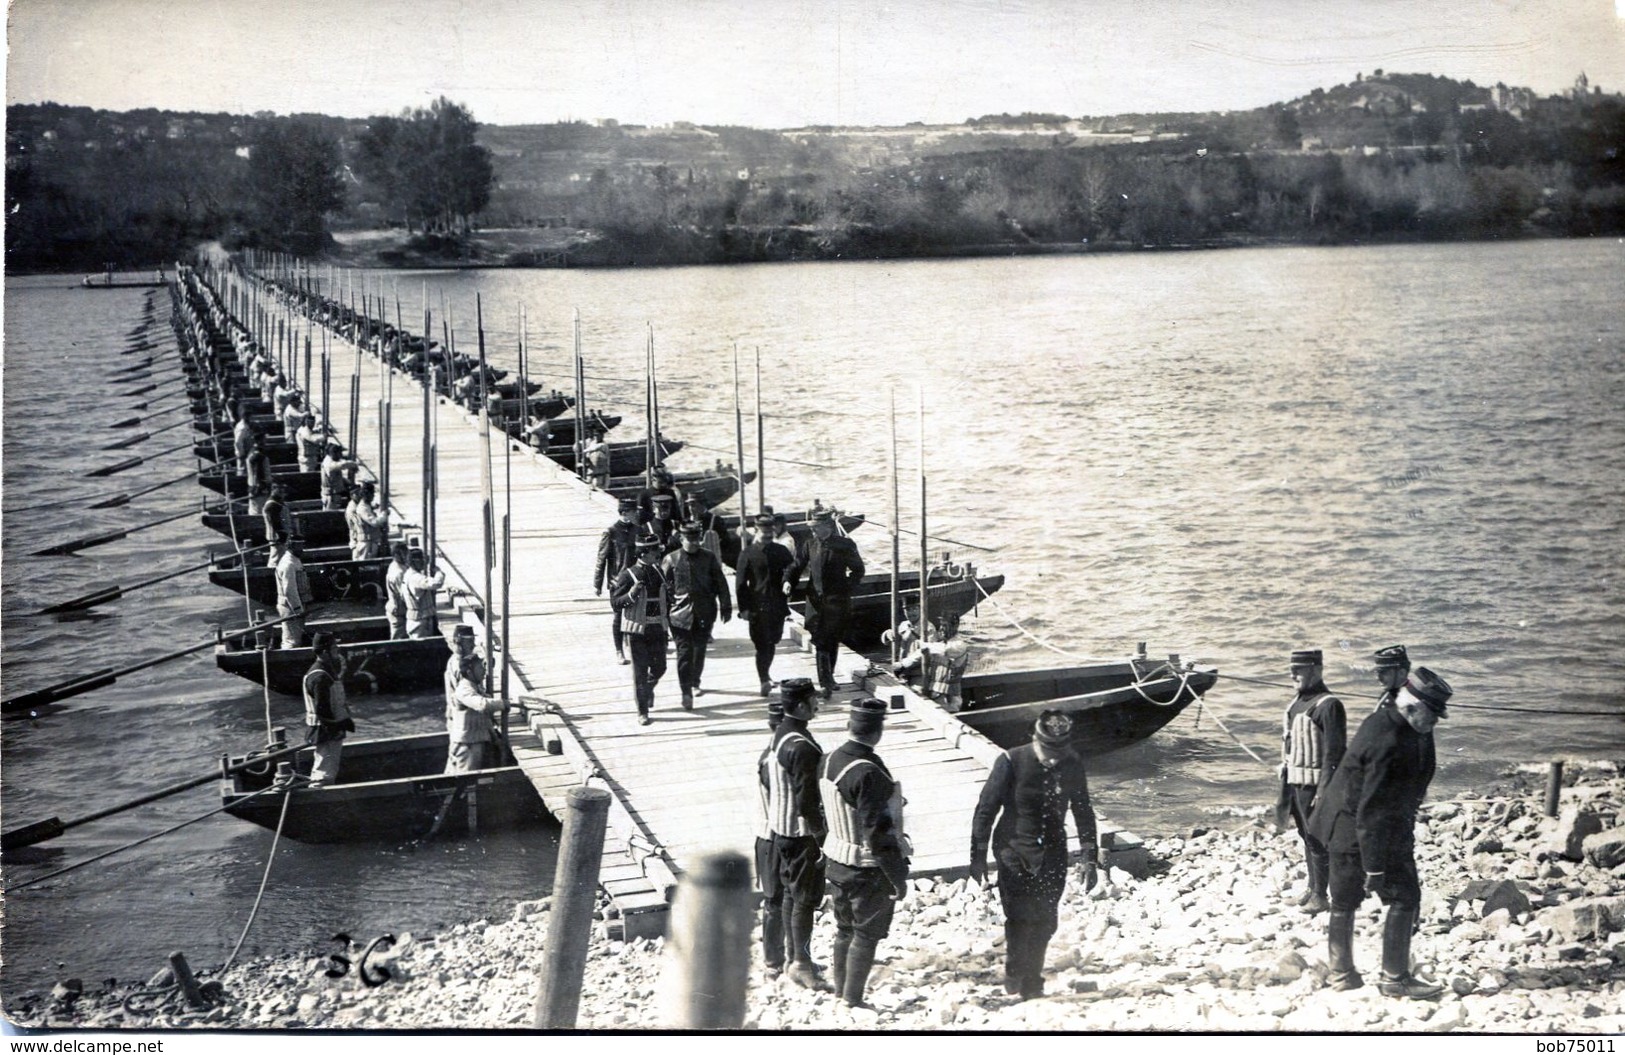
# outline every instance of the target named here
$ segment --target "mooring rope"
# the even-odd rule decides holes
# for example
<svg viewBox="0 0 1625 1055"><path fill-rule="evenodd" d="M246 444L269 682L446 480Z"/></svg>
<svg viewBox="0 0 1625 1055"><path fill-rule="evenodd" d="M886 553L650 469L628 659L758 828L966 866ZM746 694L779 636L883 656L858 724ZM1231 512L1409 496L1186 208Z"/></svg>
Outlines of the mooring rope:
<svg viewBox="0 0 1625 1055"><path fill-rule="evenodd" d="M220 969L222 974L232 966L254 922L263 899L266 889L291 798L291 787L283 787L284 798L260 885L249 915L233 949ZM274 784L265 790L273 790L278 786Z"/></svg>
<svg viewBox="0 0 1625 1055"><path fill-rule="evenodd" d="M973 580L979 592L985 600L989 601L1010 623L1019 632L1037 644L1067 658L1076 659L1087 658L1076 654L1068 652L1028 631L1015 617L998 602L994 600L979 581Z"/></svg>

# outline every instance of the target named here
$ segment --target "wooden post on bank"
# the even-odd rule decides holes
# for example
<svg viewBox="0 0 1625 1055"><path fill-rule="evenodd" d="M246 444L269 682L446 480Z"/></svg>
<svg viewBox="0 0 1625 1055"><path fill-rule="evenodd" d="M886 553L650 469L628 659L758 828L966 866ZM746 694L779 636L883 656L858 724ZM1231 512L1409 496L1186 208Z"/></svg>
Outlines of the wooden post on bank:
<svg viewBox="0 0 1625 1055"><path fill-rule="evenodd" d="M1558 813L1558 807L1563 775L1564 765L1563 761L1554 761L1549 764L1547 782L1545 792L1544 808L1546 817L1556 817Z"/></svg>
<svg viewBox="0 0 1625 1055"><path fill-rule="evenodd" d="M666 1020L673 1028L702 1030L737 1029L743 1027L752 937L755 921L751 881L751 864L743 854L730 851L711 854L701 858L680 884L671 912Z"/></svg>
<svg viewBox="0 0 1625 1055"><path fill-rule="evenodd" d="M168 959L176 982L189 1006L193 1009L206 1009L209 1003L203 996L197 981L183 953L176 951L170 954Z"/></svg>
<svg viewBox="0 0 1625 1055"><path fill-rule="evenodd" d="M576 1026L584 967L593 920L599 873L611 794L601 788L576 787L569 789L551 900L550 920L535 1008L535 1027L541 1029L571 1029Z"/></svg>

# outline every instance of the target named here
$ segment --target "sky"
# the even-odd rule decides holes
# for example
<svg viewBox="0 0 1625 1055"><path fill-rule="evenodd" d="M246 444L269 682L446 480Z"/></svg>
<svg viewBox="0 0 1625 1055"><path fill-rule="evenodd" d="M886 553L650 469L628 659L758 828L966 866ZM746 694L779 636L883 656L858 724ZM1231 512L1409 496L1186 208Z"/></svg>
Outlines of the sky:
<svg viewBox="0 0 1625 1055"><path fill-rule="evenodd" d="M7 102L55 102L99 108L332 114L355 117L398 112L446 95L491 125L605 119L653 126L683 121L773 128L959 122L979 115L1031 111L1070 115L1245 109L1292 98L1381 69L1561 91L1582 71L1606 90L1625 90L1625 0L1121 0L902 0L888 3L824 0L11 0L8 22Z"/></svg>

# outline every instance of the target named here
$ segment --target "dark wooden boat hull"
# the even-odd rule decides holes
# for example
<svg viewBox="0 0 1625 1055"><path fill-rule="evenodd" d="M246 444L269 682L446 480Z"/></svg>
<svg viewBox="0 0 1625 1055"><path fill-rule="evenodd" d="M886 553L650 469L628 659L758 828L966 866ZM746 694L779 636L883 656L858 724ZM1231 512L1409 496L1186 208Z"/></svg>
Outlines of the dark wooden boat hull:
<svg viewBox="0 0 1625 1055"><path fill-rule="evenodd" d="M326 562L305 561L304 565L311 587L314 602L345 601L381 606L384 600L384 579L390 561L388 557L358 561L346 559ZM235 591L263 604L274 605L276 601L275 569L259 565L251 560L245 576L241 567L210 570L209 577L212 584Z"/></svg>
<svg viewBox="0 0 1625 1055"><path fill-rule="evenodd" d="M288 440L277 438L262 437L260 445L271 466L297 465L298 455L297 446ZM229 432L221 438L217 452L215 444L206 440L195 443L192 451L196 457L212 461L218 457L232 457L234 450Z"/></svg>
<svg viewBox="0 0 1625 1055"><path fill-rule="evenodd" d="M646 465L646 445L641 440L610 444L610 477L627 476L644 473ZM564 468L572 470L576 469L576 456L573 446L554 444L542 452ZM682 441L662 440L661 460L686 446Z"/></svg>
<svg viewBox="0 0 1625 1055"><path fill-rule="evenodd" d="M576 438L576 422L573 416L550 419L552 434L550 446L573 445ZM621 415L606 415L595 412L591 415L591 422L600 425L606 432L619 424L622 420ZM508 426L509 435L521 439L526 427L515 421L509 421Z"/></svg>
<svg viewBox="0 0 1625 1055"><path fill-rule="evenodd" d="M411 692L441 686L450 649L443 636L437 635L426 639L388 640L388 621L382 618L307 622L304 648L278 649L280 628L271 628L272 646L263 656L257 647L241 647L229 638L216 647L217 667L286 695L301 695L302 680L314 661L313 650L307 645L311 634L318 630L333 631L346 661L344 684L352 694L376 692Z"/></svg>
<svg viewBox="0 0 1625 1055"><path fill-rule="evenodd" d="M908 606L919 604L919 572L902 573L899 577L899 611L891 616L890 576L888 572L867 575L853 594L849 619L841 642L857 652L870 653L880 650L882 634L901 620ZM949 579L934 568L930 581L930 600L932 619L945 616L957 619L976 607L983 596L991 594L1002 588L1004 576L992 575ZM803 589L792 593L791 607L804 616L807 612Z"/></svg>
<svg viewBox="0 0 1625 1055"><path fill-rule="evenodd" d="M282 483L287 500L299 500L318 499L320 495L320 472L280 471L273 465L273 476L276 482ZM247 494L246 476L239 473L226 473L212 472L199 474L198 481L202 486L228 497L241 497Z"/></svg>
<svg viewBox="0 0 1625 1055"><path fill-rule="evenodd" d="M513 765L462 774L443 774L447 753L446 733L383 739L346 741L341 753L338 783L320 788L303 787L288 793L285 820L283 816L284 794L276 791L249 798L275 780L275 762L263 773L239 772L221 782L221 797L227 813L274 831L281 825L282 835L302 843L401 842L531 826L547 822L547 810L524 772ZM308 776L313 754L303 750L292 758L296 772Z"/></svg>
<svg viewBox="0 0 1625 1055"><path fill-rule="evenodd" d="M348 542L349 536L343 510L316 510L293 513L296 534L311 546L325 546ZM267 540L264 517L243 513L233 514L229 523L226 514L202 514L203 525L228 537L232 536L234 523L237 541L251 546L263 544Z"/></svg>
<svg viewBox="0 0 1625 1055"><path fill-rule="evenodd" d="M734 475L707 472L702 474L673 474L673 483L686 500L691 495L698 496L708 510L726 501L738 492L739 483ZM640 475L612 478L606 490L618 497L628 496L637 497L645 488L644 476ZM755 479L755 473L746 473L747 484Z"/></svg>
<svg viewBox="0 0 1625 1055"><path fill-rule="evenodd" d="M250 414L248 420L260 435L273 434L281 435L282 423L274 414ZM204 416L194 416L194 430L207 435L212 435L224 428L229 432L229 426L215 422Z"/></svg>
<svg viewBox="0 0 1625 1055"><path fill-rule="evenodd" d="M967 676L962 679L963 708L955 717L1007 749L1031 741L1033 723L1044 710L1055 709L1068 713L1074 719L1073 746L1085 758L1108 753L1144 740L1171 722L1216 682L1217 670L1211 667L1174 672L1163 664L1142 665L1148 677L1137 685L1134 665L1123 662L1093 666Z"/></svg>

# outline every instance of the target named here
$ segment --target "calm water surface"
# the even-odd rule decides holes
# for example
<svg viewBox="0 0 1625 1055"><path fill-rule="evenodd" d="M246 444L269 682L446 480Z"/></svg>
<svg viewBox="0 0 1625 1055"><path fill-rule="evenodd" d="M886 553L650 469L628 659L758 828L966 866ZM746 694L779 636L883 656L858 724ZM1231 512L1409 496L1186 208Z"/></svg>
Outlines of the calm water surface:
<svg viewBox="0 0 1625 1055"><path fill-rule="evenodd" d="M1365 654L1396 640L1455 685L1457 706L1440 731L1439 795L1483 784L1512 762L1622 755L1625 532L1625 249L1617 242L1538 243L580 272L381 273L366 281L400 297L407 319L447 306L470 350L477 293L493 359L511 365L524 306L534 371L562 386L573 311L580 310L591 401L626 417L619 439L641 434L643 351L653 325L665 434L691 442L672 464L696 469L733 456L732 354L740 348L747 415L760 348L768 501L792 509L819 498L890 521L888 398L897 393L904 527L918 524L916 387L924 386L930 529L939 548L1006 576L1006 587L966 625L983 665L1028 666L1128 654L1136 642L1284 684L1288 651L1318 645L1357 719L1373 686ZM214 541L189 519L71 558L28 558L40 539L141 522L198 503L197 488L160 490L122 510L83 513L82 499L179 475L186 463L166 458L103 482L82 479L83 469L123 457L67 444L124 413L126 402L66 381L111 368L146 299L141 291L89 294L32 278L7 282L5 398L5 693L46 684L109 653L142 656L203 638L243 614L240 599L186 576L69 623L25 615L44 602L184 566ZM178 943L209 964L229 952L263 868L270 834L217 817L139 850L6 899L5 991L36 988L62 976L146 975ZM4 726L6 822L87 812L98 804L198 772L263 731L265 703L254 687L217 673L205 652L86 696L48 719ZM314 948L336 930L364 934L499 911L552 875L547 835L462 841L419 851L284 847L248 950ZM1091 775L1104 814L1144 832L1166 832L1270 800L1272 775L1219 730L1211 715L1268 759L1289 690L1221 680L1202 718L1191 712L1149 742L1100 762ZM9 883L210 808L203 790L60 838L42 858L6 861ZM433 727L399 702L369 721L369 732ZM884 527L867 526L853 536L877 569L890 551ZM297 725L296 702L274 698L278 724ZM1538 716L1467 706L1537 708Z"/></svg>

